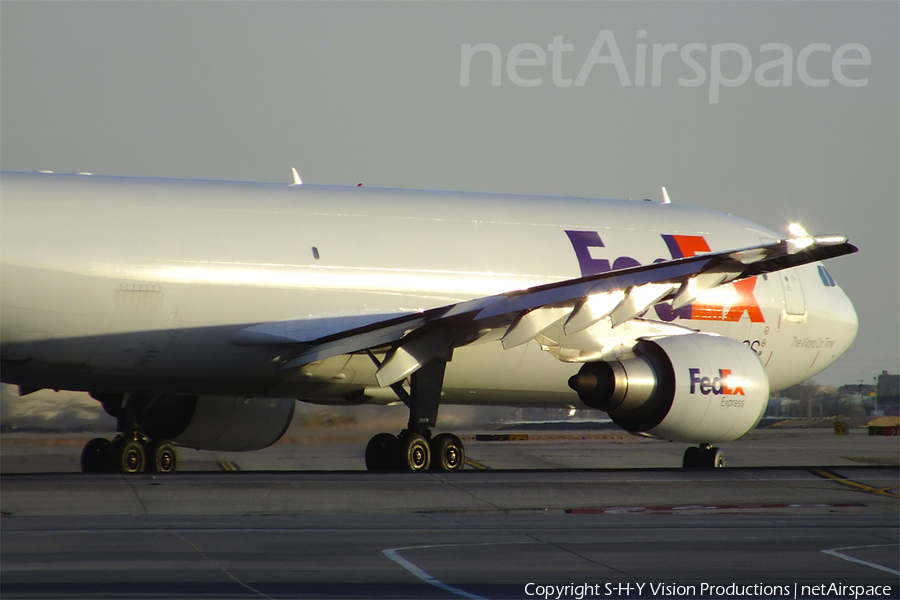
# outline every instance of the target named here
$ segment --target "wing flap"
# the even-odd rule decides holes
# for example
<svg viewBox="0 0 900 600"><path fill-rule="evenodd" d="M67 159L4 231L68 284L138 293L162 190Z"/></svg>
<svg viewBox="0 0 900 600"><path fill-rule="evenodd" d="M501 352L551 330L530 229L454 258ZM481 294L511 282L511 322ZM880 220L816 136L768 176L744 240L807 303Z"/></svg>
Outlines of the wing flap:
<svg viewBox="0 0 900 600"><path fill-rule="evenodd" d="M449 331L442 327L436 327L391 350L376 372L375 377L380 387L386 387L404 379L431 359L447 352L452 346L453 338Z"/></svg>
<svg viewBox="0 0 900 600"><path fill-rule="evenodd" d="M538 336L570 314L572 310L567 307L542 307L521 314L508 329L501 340L501 344L506 350L526 343Z"/></svg>
<svg viewBox="0 0 900 600"><path fill-rule="evenodd" d="M678 286L674 283L647 283L631 289L623 300L610 312L609 317L614 327L639 315L671 293Z"/></svg>

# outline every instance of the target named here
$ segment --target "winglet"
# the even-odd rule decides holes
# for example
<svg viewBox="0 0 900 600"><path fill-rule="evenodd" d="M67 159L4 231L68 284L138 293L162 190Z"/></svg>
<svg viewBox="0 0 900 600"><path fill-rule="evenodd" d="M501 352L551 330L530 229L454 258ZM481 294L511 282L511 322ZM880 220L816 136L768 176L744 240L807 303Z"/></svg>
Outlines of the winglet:
<svg viewBox="0 0 900 600"><path fill-rule="evenodd" d="M292 167L292 171L294 183L290 185L302 185L302 182L300 177L296 169Z"/></svg>
<svg viewBox="0 0 900 600"><path fill-rule="evenodd" d="M667 204L671 203L671 201L668 194L666 189L664 185L662 188L663 198L663 204Z"/></svg>

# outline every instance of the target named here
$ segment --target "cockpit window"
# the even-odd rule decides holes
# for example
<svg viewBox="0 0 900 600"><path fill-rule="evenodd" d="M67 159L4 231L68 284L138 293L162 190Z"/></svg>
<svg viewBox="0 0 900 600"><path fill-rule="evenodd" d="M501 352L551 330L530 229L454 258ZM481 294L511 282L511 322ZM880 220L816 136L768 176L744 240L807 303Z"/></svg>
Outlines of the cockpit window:
<svg viewBox="0 0 900 600"><path fill-rule="evenodd" d="M818 270L820 277L826 287L832 287L836 286L836 282L828 272L823 266L819 265Z"/></svg>

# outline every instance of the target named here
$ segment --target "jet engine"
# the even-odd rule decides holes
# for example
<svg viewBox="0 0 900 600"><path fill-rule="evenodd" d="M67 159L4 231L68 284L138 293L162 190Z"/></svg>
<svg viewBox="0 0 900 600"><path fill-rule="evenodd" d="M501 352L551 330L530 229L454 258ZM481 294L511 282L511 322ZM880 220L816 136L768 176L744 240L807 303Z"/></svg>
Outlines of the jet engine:
<svg viewBox="0 0 900 600"><path fill-rule="evenodd" d="M295 401L291 399L248 398L204 396L135 394L127 394L120 405L111 411L108 397L102 400L105 409L121 419L129 413L134 415L135 429L152 438L171 440L182 446L205 450L226 451L249 451L265 448L273 444L282 437L293 417Z"/></svg>
<svg viewBox="0 0 900 600"><path fill-rule="evenodd" d="M589 407L606 411L617 425L628 431L645 433L668 440L703 444L737 439L755 427L764 413L768 401L769 389L768 380L758 356L744 344L726 337L698 333L639 340L634 349L635 357L624 361L586 363L569 382L583 403Z"/></svg>

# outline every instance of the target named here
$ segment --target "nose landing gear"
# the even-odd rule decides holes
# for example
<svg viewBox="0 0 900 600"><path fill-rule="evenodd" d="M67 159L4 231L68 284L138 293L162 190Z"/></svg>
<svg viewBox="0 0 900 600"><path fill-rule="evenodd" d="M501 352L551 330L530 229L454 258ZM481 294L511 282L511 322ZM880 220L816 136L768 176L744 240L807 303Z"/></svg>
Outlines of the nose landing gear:
<svg viewBox="0 0 900 600"><path fill-rule="evenodd" d="M702 444L698 447L690 447L686 449L683 459L683 468L720 468L724 467L724 454L719 448L710 446L709 444Z"/></svg>

